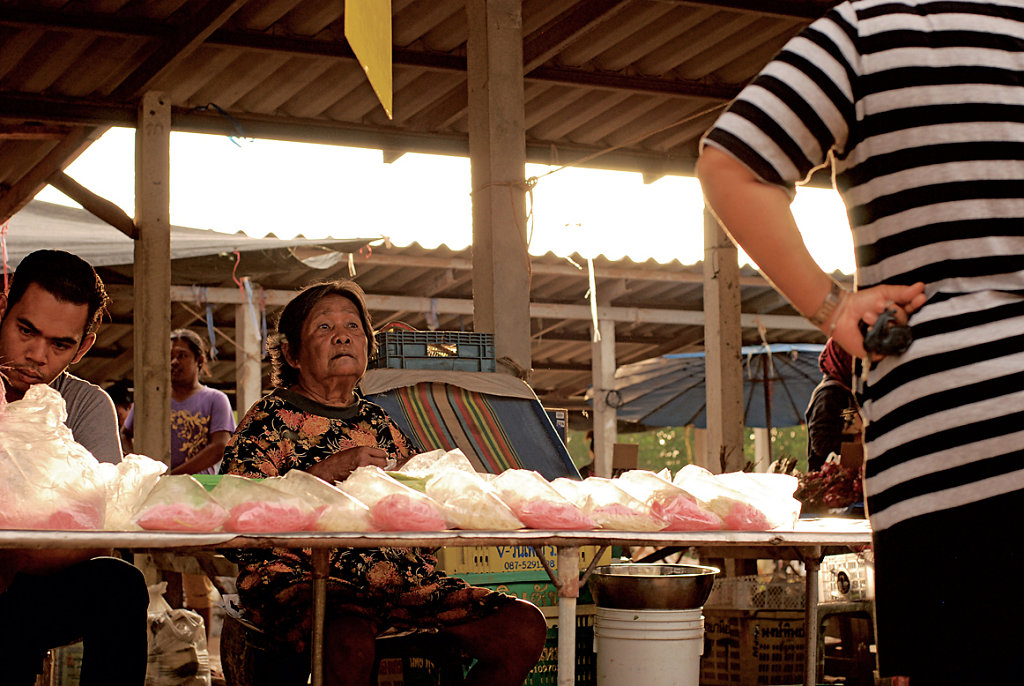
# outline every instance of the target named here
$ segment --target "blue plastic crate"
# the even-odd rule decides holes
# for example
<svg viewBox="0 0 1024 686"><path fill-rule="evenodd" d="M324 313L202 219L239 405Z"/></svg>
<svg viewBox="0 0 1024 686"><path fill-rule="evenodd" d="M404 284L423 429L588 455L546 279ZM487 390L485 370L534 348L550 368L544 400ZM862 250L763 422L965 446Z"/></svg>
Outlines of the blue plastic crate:
<svg viewBox="0 0 1024 686"><path fill-rule="evenodd" d="M369 365L373 368L412 369L426 369L451 371L492 372L496 371L493 334L451 331L384 331L376 334L377 353Z"/></svg>

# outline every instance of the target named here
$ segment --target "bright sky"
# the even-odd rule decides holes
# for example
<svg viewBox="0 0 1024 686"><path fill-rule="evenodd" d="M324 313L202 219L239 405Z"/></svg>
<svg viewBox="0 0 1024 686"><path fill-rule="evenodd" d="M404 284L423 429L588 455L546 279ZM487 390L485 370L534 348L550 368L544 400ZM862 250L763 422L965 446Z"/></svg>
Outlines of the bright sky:
<svg viewBox="0 0 1024 686"><path fill-rule="evenodd" d="M469 160L465 158L407 153L392 164L384 164L381 151L262 140L233 140L225 137L175 132L171 138L171 221L176 225L258 235L325 237L388 237L398 246L417 242L428 249L443 243L456 250L471 244ZM702 199L696 179L671 176L645 185L640 174L583 169L565 169L541 178L534 191L534 222L530 253L601 255L614 259L696 262L703 258ZM792 207L812 255L825 270L852 273L854 267L851 235L843 207L835 191L801 188ZM134 214L134 129L111 129L66 170L89 189L121 206L130 216ZM70 205L76 204L50 186L36 196L42 200ZM527 175L540 176L552 168L528 164Z"/></svg>

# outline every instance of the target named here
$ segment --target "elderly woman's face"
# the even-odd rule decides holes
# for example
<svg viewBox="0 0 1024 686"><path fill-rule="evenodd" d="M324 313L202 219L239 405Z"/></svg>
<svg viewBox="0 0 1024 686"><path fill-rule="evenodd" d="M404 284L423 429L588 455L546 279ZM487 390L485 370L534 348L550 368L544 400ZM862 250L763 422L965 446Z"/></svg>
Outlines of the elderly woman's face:
<svg viewBox="0 0 1024 686"><path fill-rule="evenodd" d="M348 298L331 294L322 298L312 309L303 324L301 349L297 358L291 357L290 361L298 370L300 379L324 379L350 377L354 385L365 371L367 362L368 341L358 309Z"/></svg>

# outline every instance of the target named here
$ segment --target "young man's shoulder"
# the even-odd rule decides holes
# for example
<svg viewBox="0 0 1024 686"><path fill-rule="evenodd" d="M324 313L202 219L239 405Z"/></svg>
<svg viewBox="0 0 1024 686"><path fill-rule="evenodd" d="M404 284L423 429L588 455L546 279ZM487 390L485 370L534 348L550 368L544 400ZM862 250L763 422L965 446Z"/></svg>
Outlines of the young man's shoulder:
<svg viewBox="0 0 1024 686"><path fill-rule="evenodd" d="M72 404L100 402L104 404L112 402L109 395L99 386L65 371L53 381L49 385L60 393L67 403L69 415L71 412Z"/></svg>

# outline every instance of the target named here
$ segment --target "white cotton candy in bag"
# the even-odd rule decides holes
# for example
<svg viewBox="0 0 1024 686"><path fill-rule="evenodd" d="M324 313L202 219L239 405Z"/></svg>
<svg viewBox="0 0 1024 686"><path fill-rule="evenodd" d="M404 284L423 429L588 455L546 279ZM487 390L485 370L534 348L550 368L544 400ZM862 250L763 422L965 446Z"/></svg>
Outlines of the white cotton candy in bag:
<svg viewBox="0 0 1024 686"><path fill-rule="evenodd" d="M415 455L397 471L412 477L429 478L443 471L454 469L471 473L477 473L470 461L459 448L448 451L441 449Z"/></svg>
<svg viewBox="0 0 1024 686"><path fill-rule="evenodd" d="M478 475L455 468L442 471L429 479L426 484L426 493L443 507L447 519L454 527L469 530L513 530L523 528L523 524L500 498L492 486Z"/></svg>
<svg viewBox="0 0 1024 686"><path fill-rule="evenodd" d="M130 530L139 528L132 521L132 516L154 487L162 474L167 471L167 465L140 454L129 454L124 457L116 466L105 462L99 465L101 469L114 470L108 485L107 505L103 529L112 530Z"/></svg>

